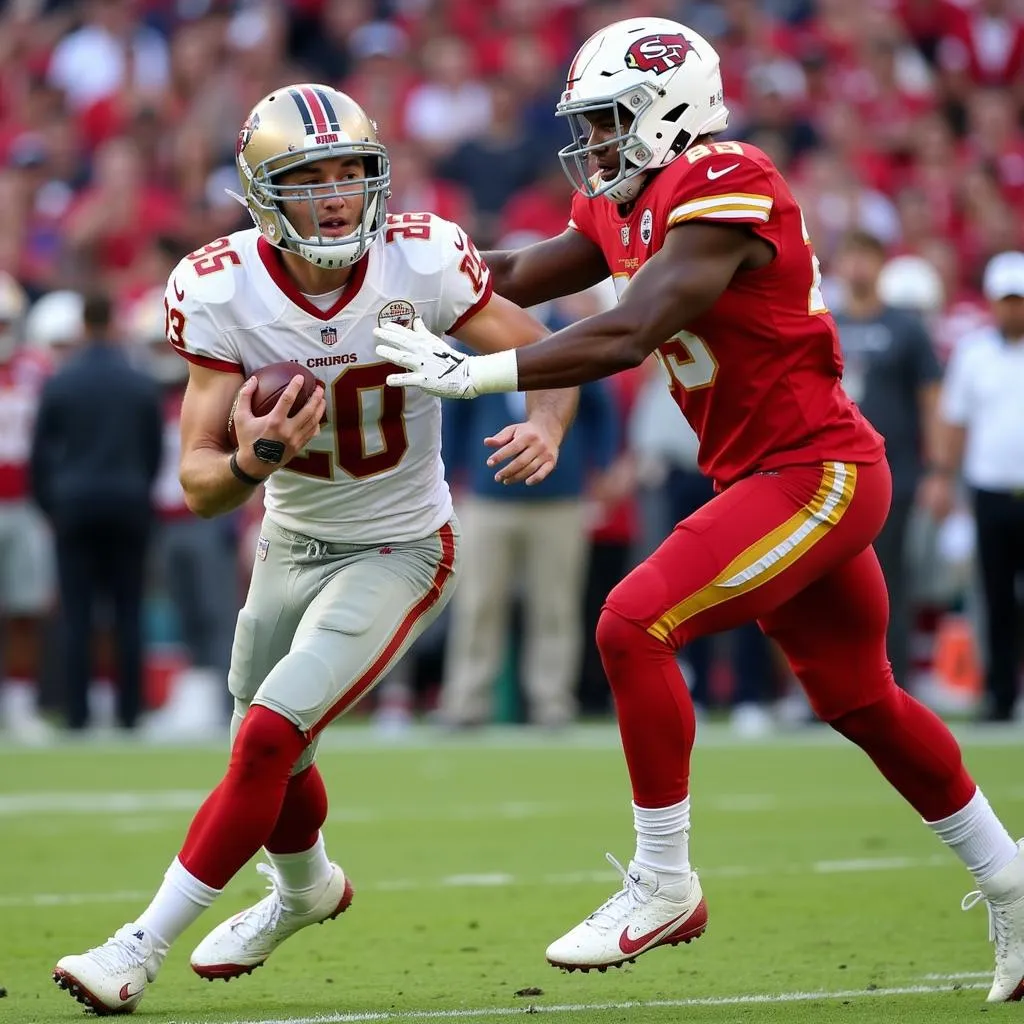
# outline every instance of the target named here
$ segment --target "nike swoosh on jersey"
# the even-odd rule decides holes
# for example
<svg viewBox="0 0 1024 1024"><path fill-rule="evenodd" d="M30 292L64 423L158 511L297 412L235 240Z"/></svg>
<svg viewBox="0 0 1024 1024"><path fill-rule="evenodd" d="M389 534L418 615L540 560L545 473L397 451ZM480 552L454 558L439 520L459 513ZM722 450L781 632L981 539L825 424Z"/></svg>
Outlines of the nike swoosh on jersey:
<svg viewBox="0 0 1024 1024"><path fill-rule="evenodd" d="M677 924L691 914L693 910L687 910L668 922L636 938L630 938L628 926L622 932L619 939L619 948L625 954L630 955L638 952L650 944L653 940L666 934Z"/></svg>
<svg viewBox="0 0 1024 1024"><path fill-rule="evenodd" d="M185 295L184 291L180 289L176 279L174 279L173 284L174 292L176 297L179 302L184 300Z"/></svg>
<svg viewBox="0 0 1024 1024"><path fill-rule="evenodd" d="M739 167L740 163L734 163L734 164L720 170L716 170L710 167L707 169L707 178L710 180L715 180L735 169Z"/></svg>

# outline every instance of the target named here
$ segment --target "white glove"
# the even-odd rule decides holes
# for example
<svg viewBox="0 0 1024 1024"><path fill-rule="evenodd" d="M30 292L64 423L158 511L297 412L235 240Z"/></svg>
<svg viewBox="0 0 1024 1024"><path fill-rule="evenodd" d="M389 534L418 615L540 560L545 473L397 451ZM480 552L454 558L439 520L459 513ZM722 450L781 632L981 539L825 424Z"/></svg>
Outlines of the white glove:
<svg viewBox="0 0 1024 1024"><path fill-rule="evenodd" d="M410 372L388 375L387 385L398 387L415 386L440 397L470 399L487 392L517 391L518 369L514 350L479 356L468 356L457 351L427 329L422 319L416 316L412 330L392 321L376 328L373 332L378 341L376 352L383 359L403 367Z"/></svg>

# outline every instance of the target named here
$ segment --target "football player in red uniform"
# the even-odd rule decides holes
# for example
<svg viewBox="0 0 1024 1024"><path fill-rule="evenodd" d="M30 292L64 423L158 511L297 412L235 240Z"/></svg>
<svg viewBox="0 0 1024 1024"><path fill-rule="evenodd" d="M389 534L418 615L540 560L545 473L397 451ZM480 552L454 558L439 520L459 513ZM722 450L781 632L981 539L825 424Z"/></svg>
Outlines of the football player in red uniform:
<svg viewBox="0 0 1024 1024"><path fill-rule="evenodd" d="M1024 857L965 769L957 743L940 719L896 686L886 654L887 594L872 544L888 513L891 486L882 441L841 388L842 363L835 326L820 293L820 273L799 206L771 159L754 146L714 140L728 125L717 52L692 29L665 19L639 18L614 24L590 37L574 58L558 111L574 126L574 141L560 155L577 192L568 229L560 236L516 252L489 254L496 290L524 307L580 290L612 274L620 290L619 306L516 351L466 358L420 328L379 328L378 354L409 369L388 382L464 399L485 392L564 387L603 377L657 356L678 405L700 438L699 466L717 482L718 496L675 528L663 544L610 593L597 628L598 643L614 697L632 787L637 846L618 893L546 950L550 963L571 970L616 966L657 946L688 941L704 932L708 911L689 857L689 763L695 732L694 709L674 656L690 640L753 620L781 646L818 716L863 749L882 773L971 871L990 912L997 964L989 1001L1018 1000L1024 992ZM537 468L504 433L493 440L492 463L510 460L498 475L508 482L527 480Z"/></svg>

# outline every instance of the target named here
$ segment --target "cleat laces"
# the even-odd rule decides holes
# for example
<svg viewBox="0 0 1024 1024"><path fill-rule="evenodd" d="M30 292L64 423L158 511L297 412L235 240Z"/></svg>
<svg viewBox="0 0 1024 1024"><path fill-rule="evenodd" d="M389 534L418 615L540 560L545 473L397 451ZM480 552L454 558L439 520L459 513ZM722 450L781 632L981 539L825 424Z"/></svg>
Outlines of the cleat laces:
<svg viewBox="0 0 1024 1024"><path fill-rule="evenodd" d="M256 866L257 872L269 879L268 889L272 895L264 898L247 910L240 913L236 919L230 923L231 930L240 936L243 941L252 941L261 933L274 930L279 922L283 908L280 889L281 880L278 874L269 864L261 863Z"/></svg>
<svg viewBox="0 0 1024 1024"><path fill-rule="evenodd" d="M1001 963L1007 957L1010 940L1010 923L1007 916L987 898L983 892L978 889L967 894L963 899L961 905L962 910L966 912L971 910L980 902L984 902L988 912L989 930L988 940L995 943L997 962Z"/></svg>
<svg viewBox="0 0 1024 1024"><path fill-rule="evenodd" d="M622 877L623 883L622 889L614 894L592 913L586 920L596 927L606 930L614 927L634 911L648 902L650 896L641 889L639 875L630 874L611 853L606 853L606 859Z"/></svg>
<svg viewBox="0 0 1024 1024"><path fill-rule="evenodd" d="M144 967L147 959L143 951L136 945L122 938L118 935L113 935L102 945L89 949L85 955L91 958L110 974L121 974L126 970Z"/></svg>

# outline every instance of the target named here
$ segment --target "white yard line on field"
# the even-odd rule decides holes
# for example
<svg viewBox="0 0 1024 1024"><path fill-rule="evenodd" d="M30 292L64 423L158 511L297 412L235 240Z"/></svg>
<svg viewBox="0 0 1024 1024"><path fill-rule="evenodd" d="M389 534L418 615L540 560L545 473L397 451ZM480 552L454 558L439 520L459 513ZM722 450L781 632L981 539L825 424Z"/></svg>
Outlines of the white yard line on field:
<svg viewBox="0 0 1024 1024"><path fill-rule="evenodd" d="M370 725L354 724L328 729L320 737L320 750L344 753L397 756L407 753L445 753L466 750L600 750L621 748L618 731L613 722L577 724L555 734L520 726L492 726L466 734L446 734L427 724L417 724L405 735L395 738L381 735ZM7 754L23 760L60 754L115 755L129 753L134 757L199 752L226 753L226 738L187 744L161 744L137 737L102 734L71 737L62 736L51 746L31 749L15 744L0 744L0 758ZM784 728L756 741L737 737L727 723L712 722L700 725L697 742L701 748L743 749L842 746L847 741L826 727ZM1019 723L980 726L968 724L952 724L953 733L965 747L1021 747L1024 741Z"/></svg>
<svg viewBox="0 0 1024 1024"><path fill-rule="evenodd" d="M591 1013L607 1011L630 1011L665 1008L675 1009L705 1007L798 1003L826 1000L845 1000L945 993L953 991L955 986L929 985L914 985L899 987L833 991L770 993L631 1002L545 1005L529 1001L518 1007L488 1007L468 1009L348 1012L293 1018L270 1018L229 1021L224 1024L358 1024L362 1022L391 1022L433 1020L455 1020L517 1016L529 1013ZM968 989L988 988L988 983L959 986Z"/></svg>
<svg viewBox="0 0 1024 1024"><path fill-rule="evenodd" d="M567 886L617 882L620 876L612 870L591 870L585 871L553 873L537 877L523 877L500 871L455 874L433 879L398 878L356 883L359 891L395 892L477 888L502 888L516 886ZM955 862L946 854L925 858L897 857L840 861L820 861L807 864L791 864L784 867L769 865L728 865L701 869L700 874L703 879L718 878L725 879L784 875L788 876L814 874L847 874L956 867ZM152 893L127 890L109 893L56 893L0 894L0 908L32 907L36 908L105 903L124 904L148 899Z"/></svg>

